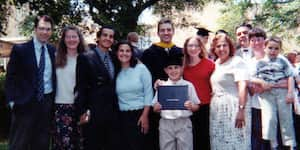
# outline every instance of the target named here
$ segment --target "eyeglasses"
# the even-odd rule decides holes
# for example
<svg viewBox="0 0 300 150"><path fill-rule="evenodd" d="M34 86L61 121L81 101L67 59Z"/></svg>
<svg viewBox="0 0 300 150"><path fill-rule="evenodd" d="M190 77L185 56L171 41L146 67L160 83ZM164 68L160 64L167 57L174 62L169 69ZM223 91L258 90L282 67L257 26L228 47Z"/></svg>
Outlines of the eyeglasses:
<svg viewBox="0 0 300 150"><path fill-rule="evenodd" d="M189 44L188 43L187 48L199 48L201 46L194 44Z"/></svg>
<svg viewBox="0 0 300 150"><path fill-rule="evenodd" d="M36 28L40 31L44 31L49 32L53 29L49 28L43 27L38 27Z"/></svg>

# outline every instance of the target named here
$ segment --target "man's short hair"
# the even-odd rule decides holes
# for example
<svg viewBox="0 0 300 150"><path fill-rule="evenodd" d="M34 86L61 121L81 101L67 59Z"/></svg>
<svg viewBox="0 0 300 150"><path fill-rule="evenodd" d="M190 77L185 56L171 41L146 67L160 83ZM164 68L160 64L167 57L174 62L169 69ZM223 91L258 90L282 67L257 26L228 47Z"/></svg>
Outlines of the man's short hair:
<svg viewBox="0 0 300 150"><path fill-rule="evenodd" d="M174 25L172 21L170 21L172 20L167 18L163 18L158 22L157 31L158 32L160 28L161 23L162 24L171 24L173 31L174 29Z"/></svg>
<svg viewBox="0 0 300 150"><path fill-rule="evenodd" d="M243 23L241 24L235 28L235 31L237 31L237 29L241 27L245 27L249 29L250 31L252 29L252 25L247 23Z"/></svg>
<svg viewBox="0 0 300 150"><path fill-rule="evenodd" d="M255 27L256 28L251 29L248 34L249 38L249 40L253 37L263 37L265 40L267 36L266 37L266 33L263 29Z"/></svg>
<svg viewBox="0 0 300 150"><path fill-rule="evenodd" d="M53 20L50 16L46 15L41 15L43 16L37 16L34 21L34 27L37 28L39 21L42 20L46 22L49 22L51 25L52 30L54 26L54 21Z"/></svg>
<svg viewBox="0 0 300 150"><path fill-rule="evenodd" d="M138 42L138 34L135 32L129 32L127 35L127 40L130 42Z"/></svg>
<svg viewBox="0 0 300 150"><path fill-rule="evenodd" d="M103 25L100 29L96 34L96 37L99 38L102 34L103 29L108 29L113 30L114 34L115 37L115 31L113 27L109 25Z"/></svg>

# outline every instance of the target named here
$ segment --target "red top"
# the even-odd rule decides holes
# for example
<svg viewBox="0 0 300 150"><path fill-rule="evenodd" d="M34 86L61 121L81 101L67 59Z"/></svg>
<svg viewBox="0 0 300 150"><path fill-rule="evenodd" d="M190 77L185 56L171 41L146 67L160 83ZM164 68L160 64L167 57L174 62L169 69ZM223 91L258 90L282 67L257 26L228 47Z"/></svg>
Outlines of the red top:
<svg viewBox="0 0 300 150"><path fill-rule="evenodd" d="M210 82L210 77L213 72L215 68L215 64L211 60L204 58L202 58L200 62L197 65L193 66L186 66L184 69L184 74L183 72L184 79L188 80L189 81L193 84L196 90L198 96L201 102L201 105L210 103L211 95L212 90Z"/></svg>

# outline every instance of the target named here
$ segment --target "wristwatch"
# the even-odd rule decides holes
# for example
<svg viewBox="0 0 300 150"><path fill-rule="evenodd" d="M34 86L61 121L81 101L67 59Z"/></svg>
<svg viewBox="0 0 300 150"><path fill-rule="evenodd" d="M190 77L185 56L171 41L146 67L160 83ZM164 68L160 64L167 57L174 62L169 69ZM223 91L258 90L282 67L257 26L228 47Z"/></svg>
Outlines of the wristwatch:
<svg viewBox="0 0 300 150"><path fill-rule="evenodd" d="M239 109L245 109L245 106L243 105L239 105Z"/></svg>

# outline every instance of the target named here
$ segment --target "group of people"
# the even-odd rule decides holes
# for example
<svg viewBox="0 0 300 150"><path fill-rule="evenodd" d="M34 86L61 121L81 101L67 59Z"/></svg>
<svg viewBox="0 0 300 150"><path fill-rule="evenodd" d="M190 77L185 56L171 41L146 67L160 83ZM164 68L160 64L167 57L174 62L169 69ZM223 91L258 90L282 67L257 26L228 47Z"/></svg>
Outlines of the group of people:
<svg viewBox="0 0 300 150"><path fill-rule="evenodd" d="M48 41L52 34L54 23L50 16L44 15L36 18L34 24L34 37L26 43L18 44L13 47L8 65L5 85L7 102L12 114L9 142L9 150L46 150L50 147L54 150L77 150L81 149L90 150L199 150L250 150L295 149L299 131L295 132L294 124L300 118L292 113L292 103L297 100L297 86L300 82L299 71L279 53L282 51L282 41L277 37L266 37L266 33L262 29L243 24L236 28L236 32L238 47L223 29L216 33L212 40L208 52L207 48L208 30L200 29L196 35L186 39L183 48L176 46L172 41L174 33L174 26L171 20L163 18L158 22L157 33L161 42L154 43L142 53L129 40L136 34L130 33L127 40L122 40L116 43L114 39L115 31L112 26L103 25L97 33L97 46L87 48L80 30L76 27L70 25L62 29L61 35L57 48L50 45ZM185 110L164 110L159 102L156 89L166 85L181 86L185 84L188 88L187 94L188 98L184 104Z"/></svg>

